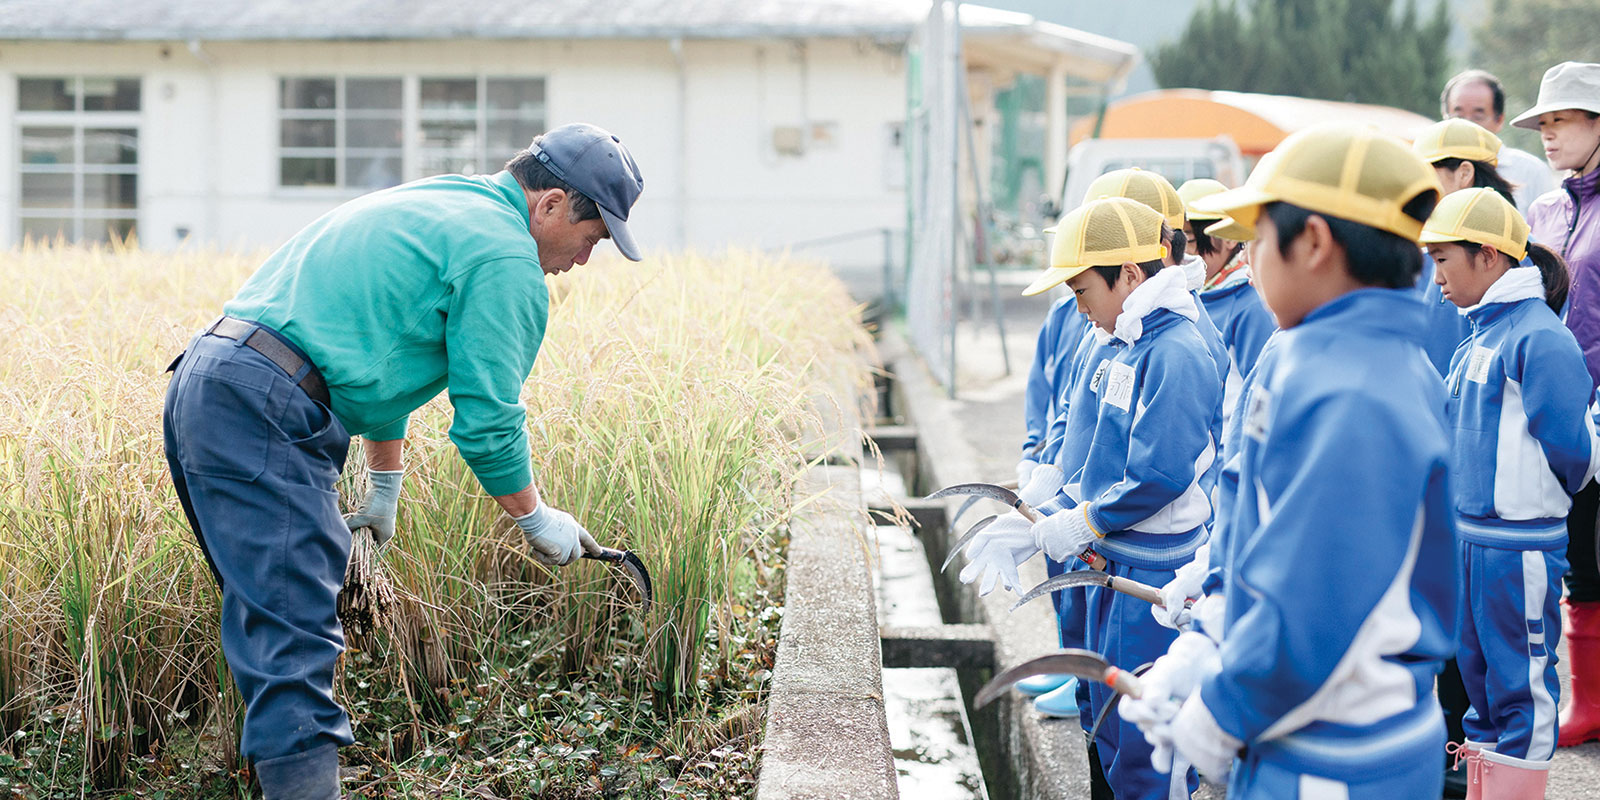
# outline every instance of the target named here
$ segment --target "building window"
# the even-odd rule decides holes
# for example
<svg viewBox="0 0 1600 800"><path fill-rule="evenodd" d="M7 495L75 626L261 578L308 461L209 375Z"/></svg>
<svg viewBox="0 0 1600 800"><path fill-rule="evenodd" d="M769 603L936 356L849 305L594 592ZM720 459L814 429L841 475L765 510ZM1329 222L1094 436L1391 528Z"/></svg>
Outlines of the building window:
<svg viewBox="0 0 1600 800"><path fill-rule="evenodd" d="M404 179L451 173L469 174L494 171L545 128L545 84L543 78L475 77L370 78L300 77L280 79L280 184L285 187L320 187L371 190L396 185Z"/></svg>
<svg viewBox="0 0 1600 800"><path fill-rule="evenodd" d="M385 188L401 182L403 154L403 87L401 78L306 78L284 78L280 82L280 185L287 187L345 187L369 190Z"/></svg>
<svg viewBox="0 0 1600 800"><path fill-rule="evenodd" d="M24 77L18 79L19 228L23 238L103 242L115 237L126 238L135 233L138 203L139 113L141 106L141 83L137 77Z"/></svg>

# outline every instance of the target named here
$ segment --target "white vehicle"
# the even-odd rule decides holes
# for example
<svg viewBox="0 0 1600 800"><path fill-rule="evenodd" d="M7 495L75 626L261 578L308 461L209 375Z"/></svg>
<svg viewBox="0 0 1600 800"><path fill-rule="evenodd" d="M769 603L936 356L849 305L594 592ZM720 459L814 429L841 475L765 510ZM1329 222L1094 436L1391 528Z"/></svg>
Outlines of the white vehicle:
<svg viewBox="0 0 1600 800"><path fill-rule="evenodd" d="M1211 139L1087 139L1074 146L1068 154L1068 170L1058 214L1065 214L1082 204L1087 187L1099 176L1118 169L1135 167L1161 174L1176 187L1193 178L1213 178L1229 186L1239 186L1246 176L1244 160L1237 145L1227 135Z"/></svg>

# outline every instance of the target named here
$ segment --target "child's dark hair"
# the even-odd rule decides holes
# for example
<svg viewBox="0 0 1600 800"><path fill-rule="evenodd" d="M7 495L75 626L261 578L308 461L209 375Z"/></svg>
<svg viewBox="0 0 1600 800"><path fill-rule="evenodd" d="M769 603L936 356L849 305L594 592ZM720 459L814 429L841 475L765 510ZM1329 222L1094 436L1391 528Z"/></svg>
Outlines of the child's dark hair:
<svg viewBox="0 0 1600 800"><path fill-rule="evenodd" d="M1202 230L1204 226L1212 223L1204 220L1204 224L1196 224L1192 235L1196 253L1203 257L1212 255L1225 249L1222 240L1209 235ZM1233 243L1227 257L1231 260L1244 246L1240 243Z"/></svg>
<svg viewBox="0 0 1600 800"><path fill-rule="evenodd" d="M1470 161L1466 159L1450 157L1433 162L1434 167L1449 170L1455 170L1463 163L1471 163L1474 168L1474 179L1472 188L1489 188L1503 197L1506 201L1515 205L1513 194L1515 187L1502 176L1494 165L1481 161Z"/></svg>
<svg viewBox="0 0 1600 800"><path fill-rule="evenodd" d="M1559 314L1566 301L1570 286L1570 274L1564 259L1552 249L1540 244L1528 242L1528 259L1540 272L1547 304L1552 310ZM1469 258L1475 257L1482 249L1482 245L1467 241L1459 241L1459 245L1466 250ZM1520 265L1509 254L1501 253L1501 257L1512 269Z"/></svg>
<svg viewBox="0 0 1600 800"><path fill-rule="evenodd" d="M1174 229L1164 223L1162 227L1162 241L1168 248L1172 263L1179 264L1185 259L1187 250L1187 236L1181 229Z"/></svg>
<svg viewBox="0 0 1600 800"><path fill-rule="evenodd" d="M1105 281L1108 288L1114 286L1122 269L1122 265L1102 266L1091 267L1091 271L1097 274ZM1166 265L1161 258L1135 264L1137 265L1147 279L1161 271ZM1178 236L1183 236L1180 231Z"/></svg>
<svg viewBox="0 0 1600 800"><path fill-rule="evenodd" d="M1351 277L1363 285L1382 288L1414 288L1422 267L1422 252L1417 243L1387 231L1331 215L1315 214L1325 220L1335 241L1345 250L1347 267ZM1262 212L1270 218L1276 230L1279 255L1286 257L1293 243L1304 231L1306 223L1315 212L1285 202L1274 202L1263 205ZM1422 223L1430 216L1439 199L1437 191L1427 190L1412 198L1402 209L1404 214Z"/></svg>

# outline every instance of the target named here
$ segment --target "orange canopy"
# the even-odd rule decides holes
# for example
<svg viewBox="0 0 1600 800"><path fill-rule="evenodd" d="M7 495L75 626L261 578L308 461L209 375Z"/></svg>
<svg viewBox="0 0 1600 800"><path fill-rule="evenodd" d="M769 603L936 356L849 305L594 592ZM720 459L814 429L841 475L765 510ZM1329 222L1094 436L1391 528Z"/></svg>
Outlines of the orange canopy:
<svg viewBox="0 0 1600 800"><path fill-rule="evenodd" d="M1100 138L1212 138L1222 135L1230 136L1245 157L1255 159L1271 150L1290 133L1315 124L1332 121L1365 123L1409 141L1435 120L1399 108L1287 96L1191 89L1171 89L1140 93L1114 102L1108 107ZM1091 135L1097 118L1089 114L1071 127L1070 144L1075 144Z"/></svg>

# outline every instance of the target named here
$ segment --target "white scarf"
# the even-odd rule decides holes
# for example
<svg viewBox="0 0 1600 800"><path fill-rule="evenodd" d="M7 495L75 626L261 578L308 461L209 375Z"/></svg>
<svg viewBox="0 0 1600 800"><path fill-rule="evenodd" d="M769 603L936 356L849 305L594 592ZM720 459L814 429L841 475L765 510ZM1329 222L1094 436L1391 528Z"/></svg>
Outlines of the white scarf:
<svg viewBox="0 0 1600 800"><path fill-rule="evenodd" d="M1144 318L1158 309L1169 310L1194 322L1198 319L1198 310L1188 285L1189 277L1186 269L1169 267L1147 279L1133 290L1124 301L1122 311L1116 319L1114 333L1108 333L1097 327L1093 329L1098 343L1104 344L1114 337L1132 345L1142 336Z"/></svg>
<svg viewBox="0 0 1600 800"><path fill-rule="evenodd" d="M1516 267L1509 269L1488 288L1478 304L1470 307L1458 309L1460 314L1465 315L1491 304L1519 302L1528 299L1543 299L1546 295L1540 270L1536 267Z"/></svg>

